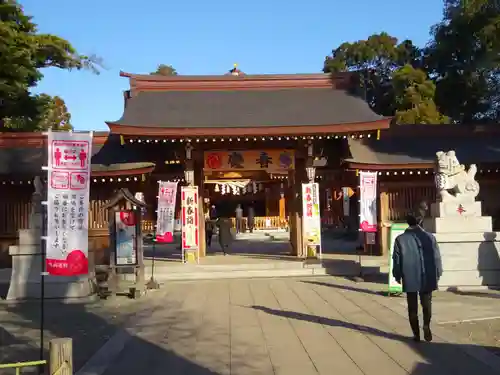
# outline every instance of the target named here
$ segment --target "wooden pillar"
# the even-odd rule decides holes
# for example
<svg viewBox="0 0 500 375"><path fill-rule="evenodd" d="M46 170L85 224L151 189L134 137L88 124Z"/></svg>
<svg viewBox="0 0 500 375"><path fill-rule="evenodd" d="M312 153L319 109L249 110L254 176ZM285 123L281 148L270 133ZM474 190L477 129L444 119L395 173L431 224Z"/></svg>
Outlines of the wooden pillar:
<svg viewBox="0 0 500 375"><path fill-rule="evenodd" d="M270 198L271 198L272 200L272 196L270 197L271 194L270 194L271 192L269 187L265 187L264 189L265 195L264 193L265 199L265 213L266 217L269 217L270 215L270 208L269 210Z"/></svg>
<svg viewBox="0 0 500 375"><path fill-rule="evenodd" d="M296 191L295 186L295 182L296 170L290 170L288 176L288 180L287 197L289 209L289 224L290 242L292 251L292 255L298 255L297 232L297 218L296 214L295 193Z"/></svg>
<svg viewBox="0 0 500 375"><path fill-rule="evenodd" d="M72 339L70 338L58 338L50 341L49 346L49 375L69 375L73 374L73 362Z"/></svg>
<svg viewBox="0 0 500 375"><path fill-rule="evenodd" d="M388 219L389 217L389 198L388 193L382 186L382 184L379 184L380 188L379 202L380 202L380 223L378 231L379 239L379 255L386 255L388 250L389 242L389 232L390 224Z"/></svg>
<svg viewBox="0 0 500 375"><path fill-rule="evenodd" d="M294 196L293 203L295 206L295 219L296 231L295 235L296 247L296 255L299 257L304 258L303 229L303 224L302 217L303 213L302 206L302 185L304 172L302 168L296 171L294 186Z"/></svg>
<svg viewBox="0 0 500 375"><path fill-rule="evenodd" d="M279 217L280 227L284 227L286 219L286 202L285 195L280 186L280 190L279 209Z"/></svg>
<svg viewBox="0 0 500 375"><path fill-rule="evenodd" d="M296 154L295 169L293 172L293 179L290 180L291 191L292 195L290 204L291 238L292 247L293 251L293 255L303 258L305 254L304 253L302 223L302 183L305 177L305 164L303 158L298 158Z"/></svg>
<svg viewBox="0 0 500 375"><path fill-rule="evenodd" d="M194 157L194 163L195 183L198 187L199 201L198 199L199 233L199 256L202 257L206 256L205 223L205 216L204 214L205 210L204 197L205 199L204 182L204 169L203 171L204 163L204 155L203 150L196 150Z"/></svg>

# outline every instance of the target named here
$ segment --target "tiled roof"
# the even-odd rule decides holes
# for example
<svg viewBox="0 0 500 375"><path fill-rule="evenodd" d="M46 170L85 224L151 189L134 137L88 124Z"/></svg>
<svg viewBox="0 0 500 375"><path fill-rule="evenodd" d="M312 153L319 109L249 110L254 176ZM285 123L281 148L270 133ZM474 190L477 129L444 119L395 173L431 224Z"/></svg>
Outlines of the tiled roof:
<svg viewBox="0 0 500 375"><path fill-rule="evenodd" d="M351 95L345 91L328 88L289 88L287 89L243 90L171 91L143 91L127 100L127 104L122 118L109 124L142 127L171 128L201 128L224 127L232 128L329 125L372 122L382 120L382 117L374 113L362 99Z"/></svg>

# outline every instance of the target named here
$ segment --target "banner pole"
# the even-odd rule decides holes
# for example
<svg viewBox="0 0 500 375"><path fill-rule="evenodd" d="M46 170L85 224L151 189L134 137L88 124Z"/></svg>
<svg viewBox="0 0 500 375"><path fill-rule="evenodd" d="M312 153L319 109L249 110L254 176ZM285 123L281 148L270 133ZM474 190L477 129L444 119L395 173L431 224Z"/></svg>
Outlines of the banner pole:
<svg viewBox="0 0 500 375"><path fill-rule="evenodd" d="M155 272L155 267L156 247L156 231L154 234L152 252L152 261L151 276L149 281L147 284L147 288L150 289L159 289L160 287L158 282L156 281L154 276Z"/></svg>
<svg viewBox="0 0 500 375"><path fill-rule="evenodd" d="M47 144L43 152L44 158L47 162L47 167L42 167L43 175L47 170L45 189L41 189L42 196L41 207L41 217L42 215L40 246L40 324L39 329L40 343L39 360L44 361L44 337L45 315L45 280L46 270L45 265L46 261L47 235L47 214L48 184L49 178L48 178L50 162L48 149L49 145L49 136L51 129L49 128L48 132L43 134L46 135ZM44 366L39 366L38 368L39 374L44 374Z"/></svg>
<svg viewBox="0 0 500 375"><path fill-rule="evenodd" d="M159 284L155 279L155 269L156 247L157 238L158 222L158 216L160 215L159 208L160 193L159 191L157 198L157 210L155 211L157 215L157 223L154 227L153 237L152 254L151 276L149 281L147 284L147 288L150 289L159 289ZM157 181L158 185L161 186L162 181L160 180L161 181Z"/></svg>
<svg viewBox="0 0 500 375"><path fill-rule="evenodd" d="M364 281L363 279L362 256L362 251L364 250L365 242L365 235L361 228L361 222L362 218L361 209L361 183L362 173L358 170L356 170L356 174L359 178L358 179L358 205L359 209L358 222L358 242L362 235L363 241L363 245L360 244L358 247L358 256L359 272L357 277L355 281L360 282ZM361 236L360 235L361 232Z"/></svg>
<svg viewBox="0 0 500 375"><path fill-rule="evenodd" d="M46 252L46 241L42 239L41 242L41 255L40 257L41 261L40 268L41 266L40 299L40 358L41 362L44 358L44 336L45 314L45 274ZM42 204L42 238L46 236L46 206ZM43 366L39 366L39 373L42 374L44 370L43 371Z"/></svg>
<svg viewBox="0 0 500 375"><path fill-rule="evenodd" d="M156 238L154 238L153 241L153 245L152 268L152 274L151 278L153 282L154 280L155 264L156 246Z"/></svg>

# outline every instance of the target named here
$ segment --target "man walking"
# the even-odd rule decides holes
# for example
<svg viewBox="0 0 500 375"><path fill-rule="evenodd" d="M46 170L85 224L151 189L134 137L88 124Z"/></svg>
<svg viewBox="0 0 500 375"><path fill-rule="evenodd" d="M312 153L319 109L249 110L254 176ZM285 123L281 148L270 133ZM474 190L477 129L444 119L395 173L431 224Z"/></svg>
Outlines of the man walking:
<svg viewBox="0 0 500 375"><path fill-rule="evenodd" d="M211 247L211 245L214 229L214 220L210 219L207 219L205 222L205 229L206 241L206 245L207 249Z"/></svg>
<svg viewBox="0 0 500 375"><path fill-rule="evenodd" d="M250 205L248 208L247 218L248 226L250 233L253 233L254 228L254 224L255 212L253 205Z"/></svg>
<svg viewBox="0 0 500 375"><path fill-rule="evenodd" d="M226 255L229 253L231 244L233 239L233 236L231 232L231 227L232 227L231 223L228 218L224 218L218 217L216 224L219 230L218 236L220 245L224 255Z"/></svg>
<svg viewBox="0 0 500 375"><path fill-rule="evenodd" d="M407 222L409 226L404 233L398 236L395 240L393 258L393 275L397 282L402 284L403 290L407 295L408 315L411 328L416 342L420 342L420 333L418 313L418 298L420 297L423 313L423 325L424 339L427 341L432 341L432 333L430 327L432 312L432 292L438 288L438 281L442 274L442 267L439 249L435 238L432 234L425 231L421 226L422 220L421 216L411 215L407 215Z"/></svg>
<svg viewBox="0 0 500 375"><path fill-rule="evenodd" d="M235 209L236 219L236 233L238 234L242 232L243 230L243 210L240 204L238 204L236 210Z"/></svg>

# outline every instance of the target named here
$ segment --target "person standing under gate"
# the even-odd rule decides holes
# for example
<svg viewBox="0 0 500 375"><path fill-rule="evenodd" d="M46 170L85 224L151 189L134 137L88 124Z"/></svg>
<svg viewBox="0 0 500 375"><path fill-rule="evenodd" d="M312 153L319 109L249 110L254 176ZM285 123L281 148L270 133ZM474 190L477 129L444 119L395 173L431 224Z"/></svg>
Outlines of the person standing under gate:
<svg viewBox="0 0 500 375"><path fill-rule="evenodd" d="M213 220L210 218L208 218L205 222L205 226L206 244L207 248L210 248L211 246L212 239L214 230L214 220Z"/></svg>
<svg viewBox="0 0 500 375"><path fill-rule="evenodd" d="M418 298L420 297L423 313L423 325L424 339L427 341L432 341L432 333L430 327L432 312L432 292L438 288L438 282L442 274L442 266L440 253L438 245L434 235L425 231L422 227L422 217L413 214L407 215L407 222L409 226L404 233L396 237L394 245L393 262L393 275L397 282L403 285L403 290L407 295L407 299L409 322L416 342L420 342L420 331L418 313Z"/></svg>
<svg viewBox="0 0 500 375"><path fill-rule="evenodd" d="M252 233L253 233L255 217L255 211L253 205L251 205L248 207L247 220L248 228L251 234Z"/></svg>
<svg viewBox="0 0 500 375"><path fill-rule="evenodd" d="M224 255L228 254L230 250L230 246L232 242L233 238L233 234L231 233L231 229L232 225L229 219L218 217L216 224L218 228L218 233L219 243L222 249Z"/></svg>
<svg viewBox="0 0 500 375"><path fill-rule="evenodd" d="M214 205L212 205L209 212L209 218L212 220L216 220L217 218L217 213L216 206Z"/></svg>
<svg viewBox="0 0 500 375"><path fill-rule="evenodd" d="M240 204L238 204L236 210L235 209L236 219L236 233L238 234L242 232L243 224L243 210Z"/></svg>

